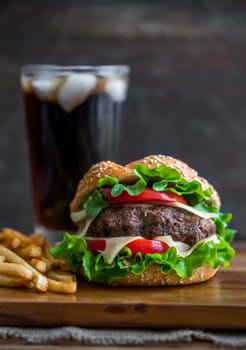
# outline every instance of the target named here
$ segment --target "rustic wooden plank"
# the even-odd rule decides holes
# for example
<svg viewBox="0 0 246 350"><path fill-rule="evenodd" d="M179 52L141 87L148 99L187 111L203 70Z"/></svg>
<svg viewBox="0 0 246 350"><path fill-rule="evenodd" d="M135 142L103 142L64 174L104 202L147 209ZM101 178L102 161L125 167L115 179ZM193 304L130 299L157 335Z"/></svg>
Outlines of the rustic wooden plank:
<svg viewBox="0 0 246 350"><path fill-rule="evenodd" d="M230 268L226 271L220 270L214 278L208 282L191 286L177 287L133 288L119 288L84 282L80 283L78 291L75 295L59 295L52 293L41 294L28 290L0 289L0 325L23 326L58 326L63 325L86 326L129 327L161 327L174 328L178 327L187 328L207 328L216 329L220 328L231 329L246 329L246 249L239 248Z"/></svg>
<svg viewBox="0 0 246 350"><path fill-rule="evenodd" d="M200 349L204 350L211 349L218 349L218 345L211 344L204 342L196 342L187 344L179 342L171 344L146 346L133 346L99 346L101 347L95 346L85 346L81 345L73 346L69 345L69 349L74 350L119 350L129 349L130 350L142 350L163 349L164 345L166 350L175 350L180 348L185 349ZM25 345L11 344L11 339L8 345L1 345L1 350L23 350L27 349L32 350L53 350L66 349L68 345L48 345L50 344L42 345Z"/></svg>
<svg viewBox="0 0 246 350"><path fill-rule="evenodd" d="M165 345L165 350L175 350L180 348L185 349L200 349L204 350L211 349L218 349L218 346L216 345L204 342L199 342L195 341L191 343L176 342L178 343L167 343L158 345L144 346L95 346L73 345L69 345L69 349L72 350L122 350L126 349L133 350L148 350L157 349L155 350L162 349ZM22 345L14 342L10 339L7 344L2 344L0 340L1 350L27 350L25 349L33 350L54 350L67 349L68 345L66 344L53 345L49 344L39 345L32 345L28 344Z"/></svg>

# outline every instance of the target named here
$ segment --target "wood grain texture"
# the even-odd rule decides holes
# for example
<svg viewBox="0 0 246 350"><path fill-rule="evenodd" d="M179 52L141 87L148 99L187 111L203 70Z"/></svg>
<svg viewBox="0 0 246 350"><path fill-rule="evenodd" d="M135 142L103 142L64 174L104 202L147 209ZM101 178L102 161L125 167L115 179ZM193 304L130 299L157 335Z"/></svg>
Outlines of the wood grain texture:
<svg viewBox="0 0 246 350"><path fill-rule="evenodd" d="M131 288L119 288L83 282L79 286L78 292L74 295L58 295L53 293L39 294L28 290L0 289L0 325L23 326L59 326L63 325L86 326L131 327L204 328L217 329L221 328L228 329L246 329L246 245L237 246L237 253L229 269L219 271L215 277L208 282L191 286L177 287Z"/></svg>
<svg viewBox="0 0 246 350"><path fill-rule="evenodd" d="M187 344L182 342L178 342L170 344L170 343L163 345L164 344L159 345L145 346L107 346L95 346L73 345L64 344L54 345L50 344L38 345L34 345L26 344L22 345L11 341L11 338L5 346L0 340L1 350L27 350L25 349L33 350L54 350L67 349L68 345L70 350L122 350L126 349L131 350L149 350L156 349L156 350L165 348L165 350L175 350L180 348L185 349L205 350L210 349L218 349L218 345L211 344L204 342L196 341L193 343L189 343Z"/></svg>

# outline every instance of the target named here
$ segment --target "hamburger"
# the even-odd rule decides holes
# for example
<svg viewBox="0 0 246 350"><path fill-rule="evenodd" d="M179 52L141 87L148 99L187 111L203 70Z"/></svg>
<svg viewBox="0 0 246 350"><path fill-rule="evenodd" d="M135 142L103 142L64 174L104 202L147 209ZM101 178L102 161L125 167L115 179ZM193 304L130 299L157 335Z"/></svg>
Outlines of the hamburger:
<svg viewBox="0 0 246 350"><path fill-rule="evenodd" d="M183 161L164 155L151 155L123 166L110 161L102 161L91 167L78 184L76 193L70 205L71 219L78 227L78 232L75 236L68 233L64 233L64 240L55 246L51 250L54 257L64 259L73 271L84 276L87 280L97 282L115 285L134 286L186 285L205 281L213 277L220 265L227 267L235 252L230 245L236 231L227 227L232 217L231 214L225 214L220 211L221 203L219 194L211 184Z"/></svg>

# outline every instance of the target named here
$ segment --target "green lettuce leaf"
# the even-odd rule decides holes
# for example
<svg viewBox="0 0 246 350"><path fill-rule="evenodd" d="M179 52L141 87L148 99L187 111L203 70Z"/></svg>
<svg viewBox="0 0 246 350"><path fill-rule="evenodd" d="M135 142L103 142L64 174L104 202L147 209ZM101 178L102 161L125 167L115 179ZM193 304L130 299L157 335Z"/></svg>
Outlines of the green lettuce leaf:
<svg viewBox="0 0 246 350"><path fill-rule="evenodd" d="M86 211L86 218L90 220L90 219L94 219L103 209L109 206L109 204L104 198L100 191L101 190L96 189L88 198L87 201L83 204L82 209L83 207Z"/></svg>
<svg viewBox="0 0 246 350"><path fill-rule="evenodd" d="M228 229L228 224L231 220L232 218L232 214L230 213L225 214L220 212L219 211L217 218L213 219L215 223L216 227L216 230L218 237L224 240L229 243L233 240L236 233L236 230L229 228Z"/></svg>
<svg viewBox="0 0 246 350"><path fill-rule="evenodd" d="M145 181L146 185L151 186L153 190L158 191L169 191L184 196L188 203L190 205L194 206L210 198L212 192L211 188L204 190L202 188L201 183L195 180L191 181L190 182L181 177L178 171L165 165L157 166L150 169L141 164L137 164L132 172L143 181Z"/></svg>
<svg viewBox="0 0 246 350"><path fill-rule="evenodd" d="M178 255L175 247L171 247L164 254L147 254L144 256L139 253L133 256L128 248L124 248L119 252L114 260L111 264L106 263L102 253L95 254L87 250L86 239L64 233L64 241L51 249L51 254L56 258L63 259L67 262L71 269L75 272L82 267L86 276L90 280L98 282L111 283L116 279L125 278L129 272L136 275L142 274L151 264L156 264L160 265L161 270L164 274L174 270L180 278L186 278L192 276L197 268L205 264L209 264L213 268L217 268L220 264L227 268L235 252L228 242L221 237L218 244L211 241L199 244L189 256L182 258Z"/></svg>
<svg viewBox="0 0 246 350"><path fill-rule="evenodd" d="M50 252L54 257L59 258L65 260L73 272L76 272L81 266L81 262L83 259L84 254L87 248L87 245L85 240L84 239L80 239L78 236L74 235L70 235L69 233L65 232L63 241L58 244L50 249Z"/></svg>
<svg viewBox="0 0 246 350"><path fill-rule="evenodd" d="M142 193L145 189L147 185L146 184L142 179L139 179L135 184L129 185L120 184L120 183L117 184L112 187L111 192L112 196L116 197L118 196L124 191L128 192L129 195L133 196L137 196Z"/></svg>

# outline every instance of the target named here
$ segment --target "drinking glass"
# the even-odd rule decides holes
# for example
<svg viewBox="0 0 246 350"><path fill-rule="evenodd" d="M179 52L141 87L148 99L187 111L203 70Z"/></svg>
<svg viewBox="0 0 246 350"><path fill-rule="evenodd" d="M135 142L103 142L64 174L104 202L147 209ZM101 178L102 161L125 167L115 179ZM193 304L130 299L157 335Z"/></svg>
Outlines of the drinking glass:
<svg viewBox="0 0 246 350"><path fill-rule="evenodd" d="M55 241L61 237L65 230L71 231L75 230L69 215L69 204L74 195L78 182L86 171L95 163L102 160L118 161L118 157L122 111L127 95L129 72L129 66L63 66L41 65L27 65L21 69L21 84L24 97L32 179L32 183L35 218L35 232L46 234L51 241Z"/></svg>

